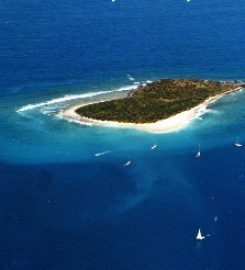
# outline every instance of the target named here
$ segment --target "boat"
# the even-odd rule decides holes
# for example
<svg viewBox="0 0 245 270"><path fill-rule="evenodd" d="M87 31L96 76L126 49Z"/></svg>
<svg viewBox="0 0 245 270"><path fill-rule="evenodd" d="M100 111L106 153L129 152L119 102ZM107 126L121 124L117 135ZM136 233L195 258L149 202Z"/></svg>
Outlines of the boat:
<svg viewBox="0 0 245 270"><path fill-rule="evenodd" d="M124 165L124 167L126 167L130 165L131 163L130 159L129 161L127 161Z"/></svg>
<svg viewBox="0 0 245 270"><path fill-rule="evenodd" d="M157 148L157 144L153 144L155 145L152 145L151 150L153 150Z"/></svg>
<svg viewBox="0 0 245 270"><path fill-rule="evenodd" d="M197 158L199 158L201 156L201 152L199 151L198 151L195 156Z"/></svg>
<svg viewBox="0 0 245 270"><path fill-rule="evenodd" d="M201 231L199 228L198 233L196 237L196 240L200 240L200 241L205 239L205 236L202 236Z"/></svg>
<svg viewBox="0 0 245 270"><path fill-rule="evenodd" d="M242 144L238 142L238 138L235 143L235 146L238 147L242 147Z"/></svg>
<svg viewBox="0 0 245 270"><path fill-rule="evenodd" d="M131 81L135 81L135 78L133 77L129 74L127 74L128 79Z"/></svg>
<svg viewBox="0 0 245 270"><path fill-rule="evenodd" d="M242 144L238 143L235 143L235 146L238 147L242 147Z"/></svg>
<svg viewBox="0 0 245 270"><path fill-rule="evenodd" d="M199 149L195 156L197 158L199 158L201 155L200 146L199 144Z"/></svg>

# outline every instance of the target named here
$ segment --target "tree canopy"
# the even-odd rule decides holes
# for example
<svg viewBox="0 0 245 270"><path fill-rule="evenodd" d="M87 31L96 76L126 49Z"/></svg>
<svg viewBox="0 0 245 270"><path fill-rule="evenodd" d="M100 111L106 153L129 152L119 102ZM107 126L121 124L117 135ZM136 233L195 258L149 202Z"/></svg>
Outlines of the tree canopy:
<svg viewBox="0 0 245 270"><path fill-rule="evenodd" d="M163 79L146 85L138 87L137 89L129 93L127 97L119 99L97 103L80 107L76 112L81 116L101 120L113 121L129 123L150 123L167 118L181 112L189 109L203 102L208 98L231 90L242 85L234 82L225 82L202 80L172 79Z"/></svg>

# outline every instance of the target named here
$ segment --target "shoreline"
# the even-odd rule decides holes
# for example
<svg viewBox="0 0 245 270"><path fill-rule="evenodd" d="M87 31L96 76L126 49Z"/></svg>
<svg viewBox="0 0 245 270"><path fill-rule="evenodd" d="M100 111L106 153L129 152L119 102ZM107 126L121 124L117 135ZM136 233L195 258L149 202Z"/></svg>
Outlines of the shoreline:
<svg viewBox="0 0 245 270"><path fill-rule="evenodd" d="M187 126L195 119L202 114L202 111L205 110L208 105L216 101L224 96L233 92L236 92L244 88L242 87L237 87L237 88L229 90L221 94L215 95L217 96L210 97L203 102L196 106L190 109L177 114L165 119L152 123L137 124L135 123L127 123L112 121L106 121L83 117L76 113L76 110L81 107L84 106L101 102L103 102L103 100L85 104L76 105L59 112L57 116L66 120L69 121L78 123L82 125L95 126L105 127L122 128L127 128L136 129L144 132L156 134L167 133L181 130Z"/></svg>

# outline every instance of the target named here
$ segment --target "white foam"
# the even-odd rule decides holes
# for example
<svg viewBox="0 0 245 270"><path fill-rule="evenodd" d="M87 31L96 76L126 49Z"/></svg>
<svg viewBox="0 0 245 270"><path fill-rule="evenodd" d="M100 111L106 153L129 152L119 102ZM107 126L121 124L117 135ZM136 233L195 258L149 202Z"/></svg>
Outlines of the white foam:
<svg viewBox="0 0 245 270"><path fill-rule="evenodd" d="M56 110L44 110L41 112L45 115L48 115L56 113Z"/></svg>
<svg viewBox="0 0 245 270"><path fill-rule="evenodd" d="M205 114L215 114L220 113L216 110L210 109L205 106L202 106L197 112L195 115L195 119L203 120L202 119L201 115L202 116Z"/></svg>
<svg viewBox="0 0 245 270"><path fill-rule="evenodd" d="M87 98L105 94L119 91L123 91L132 90L138 88L135 86L127 86L114 90L106 91L90 92L82 94L69 95L65 95L65 96L59 98L55 98L50 100L38 103L30 104L24 106L15 111L19 113L39 108L45 106L60 103L62 103L73 100Z"/></svg>
<svg viewBox="0 0 245 270"><path fill-rule="evenodd" d="M154 82L150 80L148 80L147 79L146 84L152 84Z"/></svg>
<svg viewBox="0 0 245 270"><path fill-rule="evenodd" d="M67 120L68 122L78 124L84 126L84 125L87 126L92 127L93 125L93 124L88 122L84 122L80 120L73 119L69 118L66 118L66 122ZM61 116L60 118L62 118Z"/></svg>

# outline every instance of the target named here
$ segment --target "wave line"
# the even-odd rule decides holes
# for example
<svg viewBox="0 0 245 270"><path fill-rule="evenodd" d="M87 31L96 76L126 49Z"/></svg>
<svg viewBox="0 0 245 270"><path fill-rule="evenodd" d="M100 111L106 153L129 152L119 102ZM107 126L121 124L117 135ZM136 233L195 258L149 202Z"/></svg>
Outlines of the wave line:
<svg viewBox="0 0 245 270"><path fill-rule="evenodd" d="M116 90L102 91L94 92L90 92L82 94L72 95L66 95L62 97L58 98L56 98L46 101L38 103L30 104L24 106L15 111L19 113L31 110L45 106L60 103L62 103L73 100L87 98L105 94L110 93L123 91L132 90L137 88L138 87L134 85L132 86L128 86L122 87Z"/></svg>

